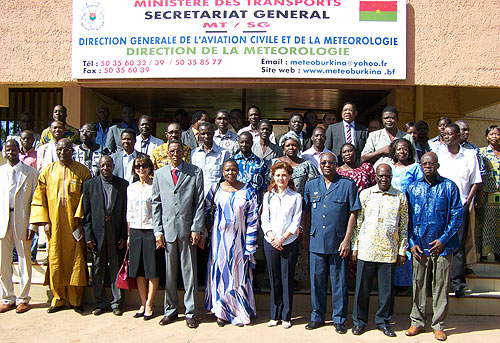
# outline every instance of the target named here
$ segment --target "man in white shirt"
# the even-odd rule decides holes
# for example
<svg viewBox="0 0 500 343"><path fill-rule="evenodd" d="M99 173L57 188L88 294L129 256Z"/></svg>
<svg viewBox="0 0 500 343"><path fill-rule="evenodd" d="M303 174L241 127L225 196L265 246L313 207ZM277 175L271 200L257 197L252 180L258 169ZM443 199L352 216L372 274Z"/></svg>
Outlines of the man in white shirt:
<svg viewBox="0 0 500 343"><path fill-rule="evenodd" d="M458 187L463 205L463 219L462 224L458 232L458 236L460 241L460 248L453 255L453 259L451 277L452 279L451 290L455 292L456 297L463 297L466 285L465 274L465 247L469 221L469 206L473 200L478 189L482 181L479 165L475 151L471 149L465 149L460 146L460 129L458 125L454 124L447 124L444 130L443 137L446 147L438 151L437 154L440 164L438 171L440 175L453 181Z"/></svg>
<svg viewBox="0 0 500 343"><path fill-rule="evenodd" d="M135 150L147 155L151 156L153 150L157 147L164 143L164 141L156 137L152 136L152 118L147 115L142 115L139 119L139 130L140 134L136 137Z"/></svg>
<svg viewBox="0 0 500 343"><path fill-rule="evenodd" d="M259 141L260 136L260 132L258 128L258 125L261 119L261 111L259 107L255 106L251 106L247 112L247 118L250 124L249 126L243 128L238 131L238 135L246 131L250 132L252 134L254 142ZM269 138L270 142L276 144L276 140L273 131Z"/></svg>
<svg viewBox="0 0 500 343"><path fill-rule="evenodd" d="M221 109L216 113L215 123L218 129L215 131L213 141L219 146L229 151L231 156L235 155L238 150L238 134L237 134L229 129L229 113L226 109Z"/></svg>
<svg viewBox="0 0 500 343"><path fill-rule="evenodd" d="M392 106L388 106L383 111L382 116L382 120L384 128L380 130L371 132L361 153L361 163L368 162L373 163L375 168L382 163L393 165L394 161L389 156L391 142L395 139L400 138L404 138L411 142L414 147L414 142L412 136L401 130L399 130L397 126L398 122L398 110ZM415 152L414 159L419 160Z"/></svg>
<svg viewBox="0 0 500 343"><path fill-rule="evenodd" d="M213 142L214 130L210 123L206 122L202 122L198 127L201 145L192 151L191 156L191 163L201 169L203 173L204 185L204 190L205 198L212 186L221 180L222 176L222 166L225 161L230 158L230 154L227 150L223 149Z"/></svg>
<svg viewBox="0 0 500 343"><path fill-rule="evenodd" d="M313 132L312 137L312 143L313 145L302 153L302 158L310 161L316 168L320 173L322 173L319 165L320 155L326 152L330 152L330 150L326 149L325 145L326 137L325 133L325 129L321 127L316 127Z"/></svg>
<svg viewBox="0 0 500 343"><path fill-rule="evenodd" d="M65 127L63 122L56 120L50 124L49 129L52 136L52 140L48 143L41 145L37 150L37 170L40 171L45 167L50 164L58 160L56 152L56 145L58 141L64 137L65 131Z"/></svg>

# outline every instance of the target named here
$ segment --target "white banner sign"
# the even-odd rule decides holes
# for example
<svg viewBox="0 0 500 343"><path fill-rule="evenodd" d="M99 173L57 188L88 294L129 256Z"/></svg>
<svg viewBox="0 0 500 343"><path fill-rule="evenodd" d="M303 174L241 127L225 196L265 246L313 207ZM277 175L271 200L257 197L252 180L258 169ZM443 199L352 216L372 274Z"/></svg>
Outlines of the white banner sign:
<svg viewBox="0 0 500 343"><path fill-rule="evenodd" d="M310 0L73 0L72 77L78 79L151 78L231 78L235 77L361 79L406 79L406 1Z"/></svg>

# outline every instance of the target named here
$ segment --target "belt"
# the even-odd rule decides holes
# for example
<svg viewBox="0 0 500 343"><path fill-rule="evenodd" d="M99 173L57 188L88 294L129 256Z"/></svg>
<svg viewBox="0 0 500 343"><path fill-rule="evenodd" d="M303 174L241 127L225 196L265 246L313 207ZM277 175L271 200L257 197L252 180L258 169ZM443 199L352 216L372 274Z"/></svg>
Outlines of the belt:
<svg viewBox="0 0 500 343"><path fill-rule="evenodd" d="M111 216L105 216L104 218L105 222L111 221L112 217L111 219Z"/></svg>
<svg viewBox="0 0 500 343"><path fill-rule="evenodd" d="M9 208L9 211L12 212L14 211L14 208Z"/></svg>

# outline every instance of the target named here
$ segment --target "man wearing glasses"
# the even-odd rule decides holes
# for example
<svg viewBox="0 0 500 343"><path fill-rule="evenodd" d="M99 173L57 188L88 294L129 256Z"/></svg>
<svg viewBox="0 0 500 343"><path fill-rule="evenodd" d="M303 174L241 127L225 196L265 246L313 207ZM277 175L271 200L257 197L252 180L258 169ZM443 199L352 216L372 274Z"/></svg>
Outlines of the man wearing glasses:
<svg viewBox="0 0 500 343"><path fill-rule="evenodd" d="M168 124L165 134L166 139L166 143L163 144L155 148L152 153L151 158L155 170L156 170L170 163L170 159L168 153L168 148L170 140L180 140L182 132L180 123L175 122ZM183 144L183 156L182 158L184 162L190 163L191 148L188 146Z"/></svg>
<svg viewBox="0 0 500 343"><path fill-rule="evenodd" d="M102 155L108 155L109 151L104 147L96 143L96 129L94 124L86 123L81 127L80 131L80 139L83 143L74 147L73 159L78 162L86 166L90 170L92 177L99 176L99 161Z"/></svg>
<svg viewBox="0 0 500 343"><path fill-rule="evenodd" d="M306 329L311 330L318 328L324 325L326 309L328 278L330 276L332 291L333 320L336 332L342 334L346 334L345 322L347 318L348 308L348 258L350 251L350 243L356 221L356 211L361 209L356 185L353 180L336 174L337 158L332 152L326 152L321 155L319 164L323 174L307 182L305 186L304 197L304 208L306 212L305 227L309 229L310 253L311 299L313 309L310 322L306 325Z"/></svg>

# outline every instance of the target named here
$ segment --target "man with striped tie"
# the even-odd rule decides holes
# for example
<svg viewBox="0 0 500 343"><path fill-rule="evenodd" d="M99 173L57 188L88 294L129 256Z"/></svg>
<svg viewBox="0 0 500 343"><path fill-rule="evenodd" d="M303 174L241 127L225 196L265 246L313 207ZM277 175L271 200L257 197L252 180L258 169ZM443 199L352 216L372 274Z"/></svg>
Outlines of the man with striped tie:
<svg viewBox="0 0 500 343"><path fill-rule="evenodd" d="M338 159L338 166L341 166L343 163L340 152L342 146L346 143L350 143L354 145L356 152L356 158L359 163L361 156L361 152L365 145L368 135L367 128L355 122L355 119L358 113L355 104L347 101L343 106L341 115L343 120L329 126L326 131L326 140L325 147L336 155Z"/></svg>

